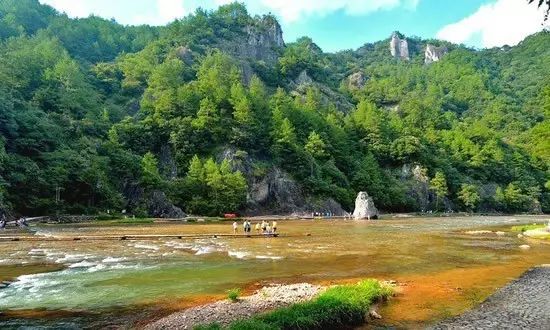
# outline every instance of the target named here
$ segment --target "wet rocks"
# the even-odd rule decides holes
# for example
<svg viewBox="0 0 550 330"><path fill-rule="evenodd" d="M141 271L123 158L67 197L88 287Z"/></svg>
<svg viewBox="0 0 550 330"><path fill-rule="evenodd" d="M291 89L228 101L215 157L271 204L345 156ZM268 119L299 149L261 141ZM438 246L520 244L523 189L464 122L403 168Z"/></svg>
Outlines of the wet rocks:
<svg viewBox="0 0 550 330"><path fill-rule="evenodd" d="M374 204L372 198L368 196L367 192L359 192L356 198L355 203L355 208L353 213L353 217L355 220L366 219L370 220L371 219L378 219L378 211Z"/></svg>
<svg viewBox="0 0 550 330"><path fill-rule="evenodd" d="M454 318L441 322L431 329L550 329L550 267L537 267L526 272L519 278L498 291L473 310Z"/></svg>

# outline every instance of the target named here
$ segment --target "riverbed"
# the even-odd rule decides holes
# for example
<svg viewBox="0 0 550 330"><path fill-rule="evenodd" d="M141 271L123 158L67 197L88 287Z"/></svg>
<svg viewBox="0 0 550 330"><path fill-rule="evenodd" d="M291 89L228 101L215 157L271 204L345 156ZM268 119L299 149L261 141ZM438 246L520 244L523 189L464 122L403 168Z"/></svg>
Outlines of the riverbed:
<svg viewBox="0 0 550 330"><path fill-rule="evenodd" d="M139 326L177 310L224 297L226 290L238 287L248 291L273 283L289 283L306 282L330 284L370 277L399 282L401 293L386 306L379 307L383 318L376 324L403 327L421 327L468 309L527 269L538 264L550 263L550 245L526 240L507 230L513 225L548 222L548 216L508 216L492 217L473 216L469 217L387 218L376 221L310 220L280 220L278 228L282 237L260 238L205 237L190 239L113 240L105 241L22 241L0 243L0 279L11 278L14 282L0 291L0 327L41 326L54 328L124 326ZM103 225L98 223L81 225L42 225L33 227L37 235L50 236L163 234L170 235L232 233L231 222L190 224L170 223ZM493 234L466 234L466 230L506 230L504 237ZM527 243L532 247L524 251L518 247Z"/></svg>

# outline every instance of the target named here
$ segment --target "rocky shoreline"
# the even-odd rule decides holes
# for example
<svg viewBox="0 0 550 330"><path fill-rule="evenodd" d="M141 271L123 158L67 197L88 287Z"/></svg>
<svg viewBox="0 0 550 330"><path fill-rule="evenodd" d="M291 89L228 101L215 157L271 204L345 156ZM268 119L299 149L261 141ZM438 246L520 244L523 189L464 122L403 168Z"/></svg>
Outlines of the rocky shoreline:
<svg viewBox="0 0 550 330"><path fill-rule="evenodd" d="M282 307L288 306L292 304L309 300L324 291L324 287L307 283L298 283L300 284L279 285L264 287L258 290L252 295L243 297L234 303L228 299L200 306L193 307L180 312L177 312L156 321L146 326L145 329L191 329L200 324L204 324L217 323L221 325L227 325L233 321L250 317L256 314Z"/></svg>
<svg viewBox="0 0 550 330"><path fill-rule="evenodd" d="M525 272L522 276L496 292L476 308L459 316L443 321L431 329L550 329L550 265L542 265Z"/></svg>

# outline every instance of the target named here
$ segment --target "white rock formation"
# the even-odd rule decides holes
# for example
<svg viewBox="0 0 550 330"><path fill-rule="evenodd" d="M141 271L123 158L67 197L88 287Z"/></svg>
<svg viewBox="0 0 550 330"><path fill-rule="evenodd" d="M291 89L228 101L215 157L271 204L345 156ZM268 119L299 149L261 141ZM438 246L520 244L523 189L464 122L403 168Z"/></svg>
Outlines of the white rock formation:
<svg viewBox="0 0 550 330"><path fill-rule="evenodd" d="M391 37L390 46L390 51L392 56L396 58L399 58L405 60L410 60L409 56L408 43L406 39L405 38L401 39L398 34L394 32Z"/></svg>
<svg viewBox="0 0 550 330"><path fill-rule="evenodd" d="M353 217L355 220L366 219L370 220L371 219L378 219L378 211L373 202L372 198L368 196L367 192L359 192L355 201L355 208L353 213Z"/></svg>
<svg viewBox="0 0 550 330"><path fill-rule="evenodd" d="M437 47L433 45L429 44L426 45L425 56L425 64L429 64L440 60L448 51L446 47Z"/></svg>

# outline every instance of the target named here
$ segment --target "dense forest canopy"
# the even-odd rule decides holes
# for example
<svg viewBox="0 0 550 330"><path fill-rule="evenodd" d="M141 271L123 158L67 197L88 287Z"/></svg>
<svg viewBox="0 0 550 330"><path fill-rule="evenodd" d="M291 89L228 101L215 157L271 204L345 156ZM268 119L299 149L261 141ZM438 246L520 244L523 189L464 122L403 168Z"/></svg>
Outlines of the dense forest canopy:
<svg viewBox="0 0 550 330"><path fill-rule="evenodd" d="M351 209L357 191L367 191L384 211L468 210L509 212L550 211L550 32L544 31L528 37L517 46L477 50L441 41L396 35L408 41L410 60L391 56L388 39L351 50L325 54L310 38L304 37L286 45L274 16L251 17L242 3L233 3L212 11L199 10L164 27L126 26L97 17L72 19L35 0L0 0L0 209L12 214L94 213L125 209L137 215L165 216L174 205L189 213L218 215L225 212L256 213ZM441 59L426 65L424 51L428 44L446 50ZM56 203L56 190L60 190L61 200Z"/></svg>

